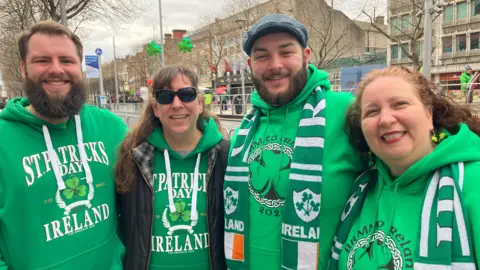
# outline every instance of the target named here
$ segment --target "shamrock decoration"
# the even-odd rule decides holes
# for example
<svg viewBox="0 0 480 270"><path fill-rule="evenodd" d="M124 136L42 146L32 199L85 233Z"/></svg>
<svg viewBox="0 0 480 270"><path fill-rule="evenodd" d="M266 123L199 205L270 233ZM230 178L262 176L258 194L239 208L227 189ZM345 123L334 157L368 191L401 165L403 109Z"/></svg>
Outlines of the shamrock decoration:
<svg viewBox="0 0 480 270"><path fill-rule="evenodd" d="M189 210L185 210L186 206L186 202L184 201L180 201L182 202L176 202L175 204L176 212L172 213L169 214L172 221L180 221L179 218L180 218L185 222L186 222L190 221L190 217L191 213Z"/></svg>
<svg viewBox="0 0 480 270"><path fill-rule="evenodd" d="M186 38L183 38L181 42L178 43L178 48L180 52L184 53L191 52L193 48L193 44L192 44L190 39Z"/></svg>
<svg viewBox="0 0 480 270"><path fill-rule="evenodd" d="M318 212L320 208L320 203L317 203L313 201L313 195L306 192L303 192L302 197L302 202L297 202L296 204L296 208L300 211L302 211L303 210L306 216L310 216L311 211Z"/></svg>
<svg viewBox="0 0 480 270"><path fill-rule="evenodd" d="M146 49L148 56L156 55L157 57L162 51L162 49L161 45L157 44L155 41L151 41L151 42L147 44L147 48Z"/></svg>
<svg viewBox="0 0 480 270"><path fill-rule="evenodd" d="M66 180L65 185L66 183L67 188L63 191L63 194L67 200L69 200L73 198L76 200L78 195L78 197L82 197L86 195L86 186L84 185L79 185L79 181L78 177L75 176L70 179Z"/></svg>
<svg viewBox="0 0 480 270"><path fill-rule="evenodd" d="M229 209L230 209L231 206L236 206L238 201L238 199L234 197L232 192L228 190L226 193L226 208Z"/></svg>

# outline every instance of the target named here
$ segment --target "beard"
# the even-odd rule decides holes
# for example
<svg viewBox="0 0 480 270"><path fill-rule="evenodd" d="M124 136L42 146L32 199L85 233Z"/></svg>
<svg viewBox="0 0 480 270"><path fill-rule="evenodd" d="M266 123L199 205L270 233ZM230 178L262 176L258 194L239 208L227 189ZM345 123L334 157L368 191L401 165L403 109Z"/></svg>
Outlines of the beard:
<svg viewBox="0 0 480 270"><path fill-rule="evenodd" d="M252 77L252 81L259 95L265 102L271 106L275 107L279 107L287 104L298 96L298 94L302 91L306 84L308 75L307 66L305 61L303 61L302 68L292 75L292 73L285 72L279 71L270 71L260 78L254 75ZM279 75L283 77L290 76L290 82L288 88L284 91L279 93L275 93L269 90L264 82L265 79L274 77Z"/></svg>
<svg viewBox="0 0 480 270"><path fill-rule="evenodd" d="M31 105L40 115L50 118L60 119L61 118L71 117L79 113L86 99L86 92L84 83L81 81L73 83L69 92L63 97L50 97L41 84L30 79L26 73L26 79L24 85L24 89ZM56 79L67 80L70 78L63 78L66 76L56 76L56 78L51 77L47 79Z"/></svg>

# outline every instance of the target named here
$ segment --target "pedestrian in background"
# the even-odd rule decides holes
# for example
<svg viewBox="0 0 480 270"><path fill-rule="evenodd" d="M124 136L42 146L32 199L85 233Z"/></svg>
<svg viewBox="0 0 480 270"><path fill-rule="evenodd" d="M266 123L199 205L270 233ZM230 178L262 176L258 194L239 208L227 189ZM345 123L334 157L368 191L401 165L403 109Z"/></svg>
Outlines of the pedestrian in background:
<svg viewBox="0 0 480 270"><path fill-rule="evenodd" d="M218 118L204 108L203 98L198 93L198 77L192 70L181 66L171 66L162 69L154 76L151 91L151 99L146 106L137 126L131 130L122 144L116 169L116 176L120 216L120 226L123 240L127 250L123 265L127 270L158 269L191 269L195 270L226 269L223 245L224 238L223 199L223 181L230 142L223 139Z"/></svg>

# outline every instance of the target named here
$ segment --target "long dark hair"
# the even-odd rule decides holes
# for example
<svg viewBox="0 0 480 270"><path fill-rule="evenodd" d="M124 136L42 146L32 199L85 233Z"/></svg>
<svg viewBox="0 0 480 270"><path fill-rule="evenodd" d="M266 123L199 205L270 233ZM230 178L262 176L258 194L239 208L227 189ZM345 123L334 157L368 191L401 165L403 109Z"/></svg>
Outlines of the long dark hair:
<svg viewBox="0 0 480 270"><path fill-rule="evenodd" d="M130 151L142 143L146 141L154 129L161 126L161 122L155 115L150 103L150 101L153 97L154 89L167 88L171 88L171 82L179 73L186 77L192 82L192 86L198 89L198 79L196 74L189 68L182 66L175 65L163 68L156 73L153 78L152 86L149 90L150 99L145 104L140 118L138 122L127 135L125 139L120 146L118 159L116 165L115 177L116 181L116 190L120 193L124 193L129 191L136 178L136 170L134 161ZM203 111L199 116L197 123L198 128L203 122L213 117L220 131L222 131L219 118L213 113L209 111L203 105ZM205 98L200 93L198 97L203 104Z"/></svg>
<svg viewBox="0 0 480 270"><path fill-rule="evenodd" d="M412 84L418 92L422 103L426 106L432 109L433 128L437 131L443 128L452 133L456 133L458 128L458 124L464 123L475 133L480 136L480 127L479 118L468 108L455 103L451 98L441 96L435 84L431 81L424 77L422 73L414 71L401 67L388 67L380 70L374 70L367 74L360 82L357 87L357 98L353 105L348 109L346 117L345 129L349 137L350 143L362 153L367 153L369 148L362 132L361 125L361 102L363 92L367 86L379 77L390 76L400 77Z"/></svg>

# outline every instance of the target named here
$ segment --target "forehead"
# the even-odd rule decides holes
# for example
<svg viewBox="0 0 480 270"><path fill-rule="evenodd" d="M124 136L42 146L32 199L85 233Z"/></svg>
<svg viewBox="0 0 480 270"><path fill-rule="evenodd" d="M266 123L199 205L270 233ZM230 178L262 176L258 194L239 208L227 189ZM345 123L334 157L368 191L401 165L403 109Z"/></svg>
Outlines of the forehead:
<svg viewBox="0 0 480 270"><path fill-rule="evenodd" d="M172 90L177 90L184 87L188 86L192 86L192 83L190 79L186 76L180 73L176 75L175 76L172 80L171 84Z"/></svg>
<svg viewBox="0 0 480 270"><path fill-rule="evenodd" d="M281 49L283 44L284 45L289 44L289 43L293 43L295 47L296 47L300 48L301 46L297 39L292 35L288 33L280 32L278 33L274 33L263 36L257 39L254 43L252 47L252 53L254 53L256 49L257 50L274 50Z"/></svg>
<svg viewBox="0 0 480 270"><path fill-rule="evenodd" d="M27 58L31 58L36 56L65 57L73 57L78 58L77 50L74 43L68 36L64 35L45 34L37 33L32 35L28 43L27 54Z"/></svg>
<svg viewBox="0 0 480 270"><path fill-rule="evenodd" d="M419 97L419 94L414 85L403 78L398 76L384 76L377 78L367 85L362 94L362 105L376 100L387 99L395 97L406 96L414 96Z"/></svg>

